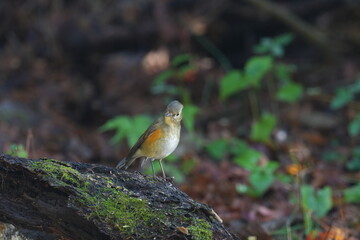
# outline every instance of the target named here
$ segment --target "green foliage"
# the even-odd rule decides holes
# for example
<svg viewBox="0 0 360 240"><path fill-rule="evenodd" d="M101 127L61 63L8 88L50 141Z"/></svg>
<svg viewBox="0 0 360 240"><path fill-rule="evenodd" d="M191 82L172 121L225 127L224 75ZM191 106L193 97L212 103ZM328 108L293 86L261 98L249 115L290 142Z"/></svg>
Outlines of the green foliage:
<svg viewBox="0 0 360 240"><path fill-rule="evenodd" d="M260 82L273 66L273 58L269 56L256 56L252 57L246 62L244 71L245 81L249 87L259 88L260 86Z"/></svg>
<svg viewBox="0 0 360 240"><path fill-rule="evenodd" d="M121 116L115 117L109 120L102 126L100 128L101 131L108 131L115 130L115 135L111 138L111 143L116 144L120 143L121 140L126 139L129 146L133 146L141 135L149 126L152 122L152 119L147 116L143 115L136 115L138 116L131 117L125 116Z"/></svg>
<svg viewBox="0 0 360 240"><path fill-rule="evenodd" d="M274 181L275 177L274 173L280 165L276 162L270 161L263 165L259 163L261 153L252 148L244 142L239 140L234 140L231 148L231 152L235 155L233 161L238 165L244 168L249 171L249 185L241 184L237 184L236 188L239 193L246 194L255 197L259 197L263 195L270 187Z"/></svg>
<svg viewBox="0 0 360 240"><path fill-rule="evenodd" d="M247 87L247 83L246 83L241 71L239 70L234 70L229 72L221 79L220 84L220 98L223 100L239 92Z"/></svg>
<svg viewBox="0 0 360 240"><path fill-rule="evenodd" d="M359 171L360 169L360 147L356 147L358 148L353 149L352 154L352 158L347 162L346 167L348 170L353 171Z"/></svg>
<svg viewBox="0 0 360 240"><path fill-rule="evenodd" d="M236 141L234 145L233 146L232 151L235 155L234 159L233 161L238 165L250 171L257 168L258 161L261 157L261 153L250 147L249 145L242 141Z"/></svg>
<svg viewBox="0 0 360 240"><path fill-rule="evenodd" d="M217 139L206 145L205 149L210 155L212 157L217 160L221 160L227 152L229 148L229 142L224 139Z"/></svg>
<svg viewBox="0 0 360 240"><path fill-rule="evenodd" d="M330 187L325 187L315 192L314 188L312 186L308 185L304 185L300 187L301 197L301 202L303 210L306 212L314 213L316 217L321 218L325 216L329 212L333 205L332 204L332 196L331 198L332 191Z"/></svg>
<svg viewBox="0 0 360 240"><path fill-rule="evenodd" d="M313 215L318 218L326 217L326 215L331 209L333 205L332 200L332 191L330 187L325 187L317 191L315 191L313 187L309 185L302 185L300 188L300 195L301 193L300 199L303 213L305 232L308 236L313 229L314 224L312 218Z"/></svg>
<svg viewBox="0 0 360 240"><path fill-rule="evenodd" d="M283 56L285 51L284 48L286 46L293 41L294 37L292 34L288 33L286 34L280 35L276 37L272 38L266 37L261 39L259 44L254 47L254 52L260 54L266 54L268 53L275 57L281 57Z"/></svg>
<svg viewBox="0 0 360 240"><path fill-rule="evenodd" d="M234 70L227 73L222 79L220 83L220 99L224 100L233 95L238 93L242 90L253 88L258 88L262 79L270 70L272 68L273 60L270 56L256 56L249 59L245 64L243 72L239 70Z"/></svg>
<svg viewBox="0 0 360 240"><path fill-rule="evenodd" d="M166 89L167 86L165 85L167 80L171 78L181 78L189 71L193 70L194 66L190 63L193 57L191 54L182 54L176 56L172 59L170 68L169 69L162 72L156 76L154 80L153 85L155 88L155 92L160 93L157 91L159 91L156 87L162 86L163 87L159 89Z"/></svg>
<svg viewBox="0 0 360 240"><path fill-rule="evenodd" d="M344 160L344 156L340 153L338 151L332 150L328 150L324 152L323 151L322 158L324 160L330 162L337 162L342 161Z"/></svg>
<svg viewBox="0 0 360 240"><path fill-rule="evenodd" d="M236 187L237 191L240 193L246 194L253 197L259 197L263 196L265 192L269 189L273 182L274 182L275 178L274 172L276 171L279 166L279 164L275 162L271 161L270 161L263 165L257 165L259 164L252 166L246 166L250 172L249 179L249 185L239 184Z"/></svg>
<svg viewBox="0 0 360 240"><path fill-rule="evenodd" d="M291 103L297 102L302 96L303 92L303 86L297 83L290 81L288 82L280 88L276 94L276 96L278 100L286 102Z"/></svg>
<svg viewBox="0 0 360 240"><path fill-rule="evenodd" d="M8 150L7 149L6 154L13 156L22 158L26 158L28 157L28 153L27 152L22 144L12 144Z"/></svg>
<svg viewBox="0 0 360 240"><path fill-rule="evenodd" d="M349 125L348 127L348 131L350 135L350 136L354 137L358 135L359 135L360 131L360 113L358 113Z"/></svg>
<svg viewBox="0 0 360 240"><path fill-rule="evenodd" d="M200 108L192 104L185 104L183 111L183 119L184 125L190 132L194 132L195 120L196 115L200 112Z"/></svg>
<svg viewBox="0 0 360 240"><path fill-rule="evenodd" d="M255 141L265 142L265 143L270 141L270 138L271 134L277 123L277 117L271 114L267 113L266 113L257 121L252 125L251 134L251 139Z"/></svg>
<svg viewBox="0 0 360 240"><path fill-rule="evenodd" d="M351 101L352 101L354 96L348 92L345 88L339 88L336 92L336 96L332 99L331 104L332 105L330 105L332 109L339 109L343 107L349 103Z"/></svg>
<svg viewBox="0 0 360 240"><path fill-rule="evenodd" d="M171 64L171 66L176 68L177 67L178 67L183 64L185 64L191 61L193 57L191 54L181 54L176 56L172 59Z"/></svg>
<svg viewBox="0 0 360 240"><path fill-rule="evenodd" d="M165 83L164 82L175 75L175 71L171 69L167 70L166 70L157 75L155 79L154 80L153 85L157 86L162 85L160 86L165 86L161 84ZM159 91L158 89L157 91ZM161 90L160 91L161 93Z"/></svg>
<svg viewBox="0 0 360 240"><path fill-rule="evenodd" d="M287 64L276 62L276 63L274 67L274 71L276 78L280 80L285 83L291 81L292 79L291 75L297 70L296 66L291 64Z"/></svg>
<svg viewBox="0 0 360 240"><path fill-rule="evenodd" d="M359 76L354 83L344 87L338 88L336 91L335 97L332 100L330 104L330 107L335 110L338 109L339 109L345 106L355 98L355 94L360 93L360 76Z"/></svg>
<svg viewBox="0 0 360 240"><path fill-rule="evenodd" d="M358 184L352 187L350 187L344 190L344 201L348 203L355 203L360 204L360 183L358 183Z"/></svg>

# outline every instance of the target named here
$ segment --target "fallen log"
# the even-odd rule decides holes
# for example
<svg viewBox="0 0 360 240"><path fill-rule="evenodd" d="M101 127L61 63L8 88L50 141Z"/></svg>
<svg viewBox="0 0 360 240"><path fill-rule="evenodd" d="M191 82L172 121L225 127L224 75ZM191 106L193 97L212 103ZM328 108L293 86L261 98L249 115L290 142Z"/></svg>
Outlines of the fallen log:
<svg viewBox="0 0 360 240"><path fill-rule="evenodd" d="M129 172L115 169L105 166L71 162L64 162L51 159L28 159L14 157L0 153L0 221L14 225L18 228L47 233L61 239L89 240L96 239L235 239L235 237L227 231L216 214L209 206L197 202L191 199L172 184L162 179L154 179L136 172Z"/></svg>

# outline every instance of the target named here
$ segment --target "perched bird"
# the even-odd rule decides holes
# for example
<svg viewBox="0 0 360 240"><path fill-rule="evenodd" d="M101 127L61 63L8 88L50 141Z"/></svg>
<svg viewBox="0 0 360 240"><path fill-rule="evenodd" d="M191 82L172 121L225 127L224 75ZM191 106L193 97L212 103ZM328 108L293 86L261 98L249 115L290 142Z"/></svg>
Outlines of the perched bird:
<svg viewBox="0 0 360 240"><path fill-rule="evenodd" d="M167 107L164 115L158 119L143 133L124 159L119 162L116 168L123 169L127 169L136 159L141 157L145 157L142 163L149 159L151 162L153 177L155 178L153 163L155 159L159 160L160 165L164 179L166 178L164 170L162 164L162 159L166 157L172 153L176 148L179 142L180 136L182 113L183 106L180 102L175 100L169 103Z"/></svg>

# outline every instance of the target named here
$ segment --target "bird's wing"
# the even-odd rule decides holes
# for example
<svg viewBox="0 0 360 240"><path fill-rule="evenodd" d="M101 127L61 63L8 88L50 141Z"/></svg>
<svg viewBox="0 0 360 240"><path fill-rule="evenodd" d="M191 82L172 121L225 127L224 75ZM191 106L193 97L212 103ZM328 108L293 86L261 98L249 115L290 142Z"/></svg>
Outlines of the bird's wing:
<svg viewBox="0 0 360 240"><path fill-rule="evenodd" d="M132 158L136 152L149 136L155 132L158 128L161 123L161 118L159 118L151 124L145 132L140 136L138 140L135 144L130 150L126 158L127 159Z"/></svg>

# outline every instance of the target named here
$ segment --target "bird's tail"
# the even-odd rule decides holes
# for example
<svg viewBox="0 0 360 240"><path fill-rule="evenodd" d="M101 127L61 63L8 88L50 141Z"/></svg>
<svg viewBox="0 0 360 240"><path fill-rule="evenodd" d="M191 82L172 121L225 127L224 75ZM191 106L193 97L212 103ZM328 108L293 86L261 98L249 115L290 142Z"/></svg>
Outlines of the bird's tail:
<svg viewBox="0 0 360 240"><path fill-rule="evenodd" d="M116 165L117 170L118 169L123 169L126 168L124 169L128 168L126 166L126 160L128 159L124 158Z"/></svg>
<svg viewBox="0 0 360 240"><path fill-rule="evenodd" d="M133 163L136 158L137 157L126 158L126 157L122 159L116 166L117 169L126 169Z"/></svg>

